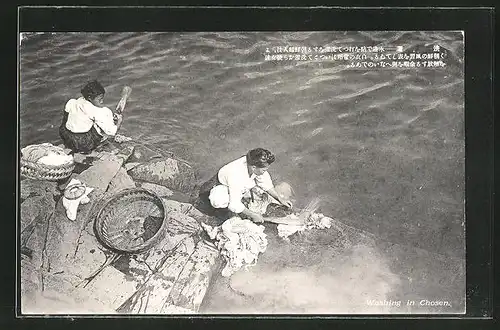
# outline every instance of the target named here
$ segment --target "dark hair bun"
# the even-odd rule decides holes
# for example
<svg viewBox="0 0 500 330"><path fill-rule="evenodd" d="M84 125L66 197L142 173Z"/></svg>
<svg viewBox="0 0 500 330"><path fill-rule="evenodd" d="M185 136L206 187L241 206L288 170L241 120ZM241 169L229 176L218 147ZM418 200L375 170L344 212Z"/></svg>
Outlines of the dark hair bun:
<svg viewBox="0 0 500 330"><path fill-rule="evenodd" d="M91 100L100 95L101 95L105 94L105 90L104 88L97 80L93 80L86 84L81 90L81 92L85 99L90 100Z"/></svg>
<svg viewBox="0 0 500 330"><path fill-rule="evenodd" d="M250 150L247 154L247 163L252 166L260 167L260 168L268 166L274 162L275 160L275 156L268 150L261 148L255 148L257 149Z"/></svg>

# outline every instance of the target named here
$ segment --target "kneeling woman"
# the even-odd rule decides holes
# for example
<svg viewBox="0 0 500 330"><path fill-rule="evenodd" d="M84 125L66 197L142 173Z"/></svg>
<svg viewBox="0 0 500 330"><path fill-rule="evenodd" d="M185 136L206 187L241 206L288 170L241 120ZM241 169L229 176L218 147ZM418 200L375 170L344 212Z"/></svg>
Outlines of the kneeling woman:
<svg viewBox="0 0 500 330"><path fill-rule="evenodd" d="M82 97L75 99L71 99L66 103L63 120L59 130L59 134L65 146L74 152L89 153L105 140L106 136L115 136L122 122L123 118L121 114L125 105L127 98L131 91L130 87L124 87L122 94L122 98L118 104L117 110L114 114L109 108L103 106L103 101L105 93L104 87L98 82L94 80L85 85L81 91Z"/></svg>
<svg viewBox="0 0 500 330"><path fill-rule="evenodd" d="M214 177L201 186L198 203L200 210L209 215L215 216L221 220L226 220L234 214L240 214L250 219L255 222L260 223L264 221L261 214L251 211L242 203L242 199L256 186L259 187L282 204L290 208L292 204L289 200L277 193L273 184L271 177L267 171L269 167L275 160L274 154L267 150L262 148L258 148L249 151L246 155L233 161L222 167Z"/></svg>

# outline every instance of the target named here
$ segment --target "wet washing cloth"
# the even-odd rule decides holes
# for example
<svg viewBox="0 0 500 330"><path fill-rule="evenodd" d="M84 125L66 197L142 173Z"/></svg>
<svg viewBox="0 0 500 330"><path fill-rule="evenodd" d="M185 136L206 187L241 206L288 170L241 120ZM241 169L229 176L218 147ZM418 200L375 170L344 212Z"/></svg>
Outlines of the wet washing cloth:
<svg viewBox="0 0 500 330"><path fill-rule="evenodd" d="M289 240L289 236L293 235L294 233L312 229L321 229L330 228L333 219L325 216L321 213L309 213L306 217L303 225L291 224L279 224L277 227L278 232L278 236L285 240ZM302 216L300 215L292 214L285 217L283 217L289 219L292 224L294 222Z"/></svg>
<svg viewBox="0 0 500 330"><path fill-rule="evenodd" d="M225 221L221 226L212 227L203 223L201 224L211 239L216 240L216 244L220 251L226 261L226 265L222 271L222 276L229 277L241 268L246 268L256 264L259 254L265 251L268 243L264 230L264 226L256 224L249 220L240 219L242 218L235 216Z"/></svg>
<svg viewBox="0 0 500 330"><path fill-rule="evenodd" d="M325 229L331 227L332 219L323 215L322 213L315 213L321 200L313 199L304 209L299 212L293 212L289 209L283 209L276 200L266 193L255 191L252 199L247 204L248 209L263 214L268 222L272 217L274 223L280 222L277 226L278 236L289 241L288 237L298 232L313 229ZM276 189L278 193L286 196L290 196L291 187L286 183L280 183Z"/></svg>

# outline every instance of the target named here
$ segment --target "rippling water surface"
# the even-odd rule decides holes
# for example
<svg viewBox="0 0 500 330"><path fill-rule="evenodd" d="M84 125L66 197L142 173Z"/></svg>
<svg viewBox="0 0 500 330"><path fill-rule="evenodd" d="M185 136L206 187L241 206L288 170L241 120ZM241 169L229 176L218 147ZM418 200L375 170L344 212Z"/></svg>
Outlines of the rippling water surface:
<svg viewBox="0 0 500 330"><path fill-rule="evenodd" d="M367 231L386 241L425 249L434 253L456 257L464 257L464 116L463 47L462 34L458 32L356 32L232 33L142 33L94 34L72 33L38 35L24 40L21 47L20 104L21 145L48 141L60 143L57 132L65 102L70 98L78 96L81 86L89 79L98 78L107 90L106 102L109 107L115 107L124 84L134 89L127 105L122 133L176 153L196 165L202 180L209 178L219 167L257 146L267 147L277 155L277 161L269 170L275 181L287 181L296 189L298 206L303 206L314 197L322 198L321 212L353 226ZM411 68L347 69L341 61L306 62L286 61L276 62L264 61L265 47L286 46L403 46L406 51L429 52L436 43L447 53L445 68Z"/></svg>

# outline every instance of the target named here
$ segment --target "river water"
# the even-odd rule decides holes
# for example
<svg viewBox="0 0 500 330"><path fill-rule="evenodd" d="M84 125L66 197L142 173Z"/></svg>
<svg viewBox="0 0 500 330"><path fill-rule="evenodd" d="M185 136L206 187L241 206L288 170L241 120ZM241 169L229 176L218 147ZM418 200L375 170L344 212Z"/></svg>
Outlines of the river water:
<svg viewBox="0 0 500 330"><path fill-rule="evenodd" d="M321 212L354 227L369 232L384 241L422 249L439 255L464 258L464 123L463 38L461 32L315 32L179 33L64 33L35 35L23 40L20 49L20 145L45 142L59 143L58 128L66 100L79 96L79 89L90 79L98 79L106 89L105 104L114 109L124 85L132 86L133 91L127 105L121 133L163 149L172 151L196 165L200 181L210 178L219 167L258 146L271 150L277 157L269 171L276 182L287 181L295 188L297 206L305 206L312 198L321 197ZM347 68L343 60L265 61L266 48L285 46L381 46L392 53L399 44L405 52L429 53L436 44L446 56L443 60L447 66L435 68Z"/></svg>

